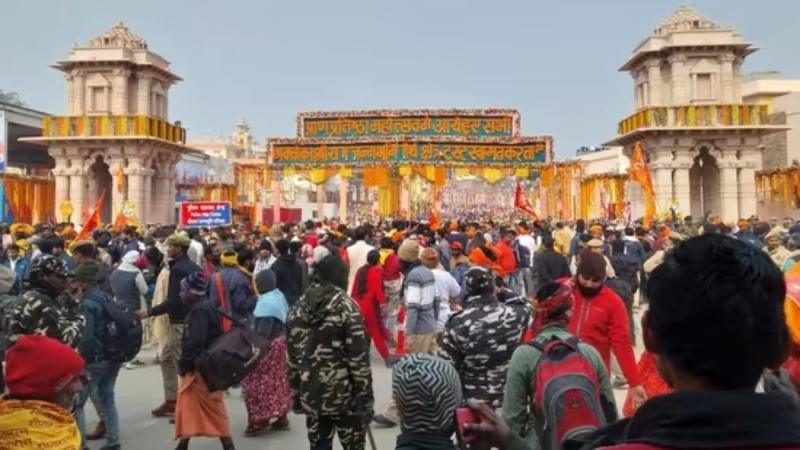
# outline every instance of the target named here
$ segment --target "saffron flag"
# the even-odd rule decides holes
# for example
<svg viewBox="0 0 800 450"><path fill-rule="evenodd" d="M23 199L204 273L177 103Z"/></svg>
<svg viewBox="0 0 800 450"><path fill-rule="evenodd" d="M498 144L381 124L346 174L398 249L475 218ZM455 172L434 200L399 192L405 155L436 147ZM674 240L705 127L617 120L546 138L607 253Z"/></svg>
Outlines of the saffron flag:
<svg viewBox="0 0 800 450"><path fill-rule="evenodd" d="M84 240L88 238L90 233L96 229L100 224L100 210L103 206L105 195L105 191L104 189L96 202L95 207L93 211L83 225L80 232L74 241Z"/></svg>
<svg viewBox="0 0 800 450"><path fill-rule="evenodd" d="M655 194L652 179L644 156L644 152L641 143L637 142L634 147L631 155L630 180L639 184L641 187L645 204L645 210L643 220L643 227L649 228L650 223L656 214L656 205Z"/></svg>
<svg viewBox="0 0 800 450"><path fill-rule="evenodd" d="M518 180L515 192L515 199L514 204L515 208L519 209L529 214L536 219L537 215L527 195L522 188L521 184Z"/></svg>
<svg viewBox="0 0 800 450"><path fill-rule="evenodd" d="M429 220L429 228L432 230L438 230L440 226L440 222L439 220L438 213L435 211L431 211L430 217Z"/></svg>

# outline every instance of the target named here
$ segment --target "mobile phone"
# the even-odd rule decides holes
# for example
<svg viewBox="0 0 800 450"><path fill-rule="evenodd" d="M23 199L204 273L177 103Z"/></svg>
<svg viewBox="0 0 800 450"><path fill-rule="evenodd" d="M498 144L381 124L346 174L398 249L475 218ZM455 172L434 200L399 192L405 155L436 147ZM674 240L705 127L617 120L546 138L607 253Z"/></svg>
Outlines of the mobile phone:
<svg viewBox="0 0 800 450"><path fill-rule="evenodd" d="M480 422L479 418L475 415L471 409L465 407L455 409L456 432L460 447L463 448L474 441L476 437L475 435L464 429L464 425L470 423L478 423Z"/></svg>

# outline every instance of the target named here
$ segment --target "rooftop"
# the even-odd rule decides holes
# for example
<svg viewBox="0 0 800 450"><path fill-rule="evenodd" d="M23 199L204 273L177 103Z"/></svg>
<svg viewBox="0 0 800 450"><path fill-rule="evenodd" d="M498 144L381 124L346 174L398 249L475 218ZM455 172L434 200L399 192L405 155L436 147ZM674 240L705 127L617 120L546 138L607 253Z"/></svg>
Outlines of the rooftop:
<svg viewBox="0 0 800 450"><path fill-rule="evenodd" d="M674 14L662 21L660 25L654 30L654 35L663 35L678 31L685 31L705 29L717 29L721 27L711 20L699 14L696 10L683 3Z"/></svg>
<svg viewBox="0 0 800 450"><path fill-rule="evenodd" d="M147 49L147 42L140 36L131 30L121 21L108 30L89 41L88 47L97 48L117 48L119 47L133 49Z"/></svg>

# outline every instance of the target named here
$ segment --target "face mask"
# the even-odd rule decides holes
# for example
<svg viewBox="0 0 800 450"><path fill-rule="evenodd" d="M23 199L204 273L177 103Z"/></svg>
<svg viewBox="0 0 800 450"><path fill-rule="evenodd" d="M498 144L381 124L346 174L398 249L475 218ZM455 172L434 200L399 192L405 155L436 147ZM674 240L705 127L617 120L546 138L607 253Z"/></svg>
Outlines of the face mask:
<svg viewBox="0 0 800 450"><path fill-rule="evenodd" d="M594 288L589 288L584 286L579 282L577 285L579 291L584 298L592 298L596 296L600 291L602 289L602 285Z"/></svg>

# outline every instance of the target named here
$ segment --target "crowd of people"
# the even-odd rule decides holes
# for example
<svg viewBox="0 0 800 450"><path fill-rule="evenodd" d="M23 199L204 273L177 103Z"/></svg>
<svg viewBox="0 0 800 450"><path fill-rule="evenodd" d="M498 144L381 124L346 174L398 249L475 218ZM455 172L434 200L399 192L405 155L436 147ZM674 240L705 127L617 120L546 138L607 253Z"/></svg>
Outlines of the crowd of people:
<svg viewBox="0 0 800 450"><path fill-rule="evenodd" d="M235 447L222 389L208 374L216 360L207 356L232 329L256 333L261 350L241 382L248 420L243 433L248 437L290 428L289 412L305 415L310 449L331 449L336 435L343 449L365 449L370 427L399 427L397 450L473 448L525 449L651 448L800 448L800 226L793 220L742 220L732 228L712 219L697 224L690 218L645 226L612 221L491 221L472 217L439 223L387 220L352 227L332 221L243 228L187 229L171 226L95 230L90 236L77 235L70 225L0 225L4 257L0 266L0 334L4 363L0 409L0 448L86 449L90 440L105 439L104 450L136 444L121 442L115 391L119 370L140 368L142 345L156 345L164 399L150 413L174 423L178 449L186 449L193 438L218 438L224 450ZM392 400L378 409L373 396L372 346L391 372ZM84 418L90 402L100 421L91 429ZM617 405L613 389L627 389L625 404Z"/></svg>

